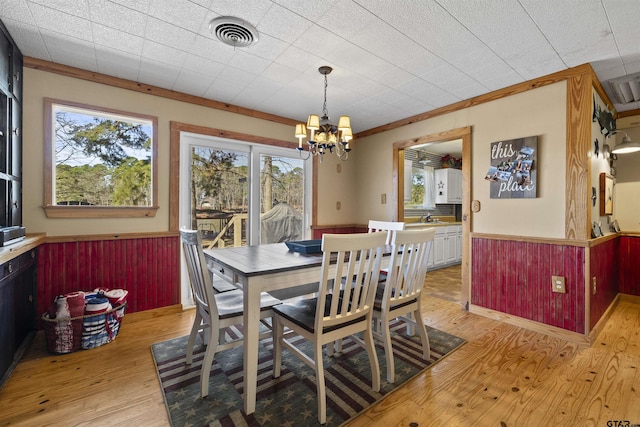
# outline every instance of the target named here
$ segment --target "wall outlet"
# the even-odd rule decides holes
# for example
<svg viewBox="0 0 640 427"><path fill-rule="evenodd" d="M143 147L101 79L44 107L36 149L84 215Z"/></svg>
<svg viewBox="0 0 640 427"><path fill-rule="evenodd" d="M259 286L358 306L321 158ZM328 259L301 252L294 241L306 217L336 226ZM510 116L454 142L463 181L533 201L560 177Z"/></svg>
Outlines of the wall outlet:
<svg viewBox="0 0 640 427"><path fill-rule="evenodd" d="M552 291L558 293L566 293L565 284L565 277L561 276L552 276Z"/></svg>
<svg viewBox="0 0 640 427"><path fill-rule="evenodd" d="M596 276L593 276L592 279L592 294L595 295L597 290L597 281Z"/></svg>
<svg viewBox="0 0 640 427"><path fill-rule="evenodd" d="M387 202L387 195L386 193L382 193L381 196L381 204L386 204Z"/></svg>

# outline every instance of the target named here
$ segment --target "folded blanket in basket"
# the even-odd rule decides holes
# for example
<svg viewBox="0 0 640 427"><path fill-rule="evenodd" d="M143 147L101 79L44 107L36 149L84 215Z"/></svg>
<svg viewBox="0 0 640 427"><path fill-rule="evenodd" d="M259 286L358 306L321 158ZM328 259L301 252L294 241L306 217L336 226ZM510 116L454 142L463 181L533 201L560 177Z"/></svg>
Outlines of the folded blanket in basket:
<svg viewBox="0 0 640 427"><path fill-rule="evenodd" d="M50 318L54 318L59 320L55 323L55 337L54 351L58 353L68 353L76 350L80 348L80 342L79 338L82 330L82 324L79 319L75 321L65 319L75 318L83 316L85 304L84 293L81 291L58 296L50 308L49 311Z"/></svg>
<svg viewBox="0 0 640 427"><path fill-rule="evenodd" d="M111 309L112 307L108 299L101 293L96 294L91 294L86 297L85 300L84 314L87 315L102 313L106 311Z"/></svg>
<svg viewBox="0 0 640 427"><path fill-rule="evenodd" d="M86 300L85 315L83 322L82 343L82 348L87 349L94 348L107 343L111 340L110 331L110 326L107 322L107 318L114 315L111 313L103 314L112 308L108 299L101 292L96 295L90 295L93 297Z"/></svg>
<svg viewBox="0 0 640 427"><path fill-rule="evenodd" d="M60 318L79 317L84 315L85 301L85 293L79 290L78 292L68 293L64 295L57 296L51 305L48 310L49 316L51 319Z"/></svg>
<svg viewBox="0 0 640 427"><path fill-rule="evenodd" d="M125 302L128 294L128 290L118 289L112 289L110 290L104 290L104 296L108 298L112 306L116 307L120 305Z"/></svg>

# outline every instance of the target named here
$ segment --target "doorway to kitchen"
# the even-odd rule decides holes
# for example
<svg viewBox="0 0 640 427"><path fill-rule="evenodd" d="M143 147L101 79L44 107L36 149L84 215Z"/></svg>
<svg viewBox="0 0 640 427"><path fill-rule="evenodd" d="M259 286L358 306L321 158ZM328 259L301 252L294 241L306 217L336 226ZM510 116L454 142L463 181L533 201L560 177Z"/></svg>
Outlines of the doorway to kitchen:
<svg viewBox="0 0 640 427"><path fill-rule="evenodd" d="M410 216L415 213L415 206L407 205L405 210L405 199L412 200L404 193L411 190L411 186L405 184L405 177L411 179L412 174L405 169L409 164L405 162L405 151L410 150L415 151L416 147L420 147L423 151L428 152L430 147L435 149L439 144L444 144L454 141L461 141L461 166L462 193L460 196L460 211L453 215L460 220L461 230L459 244L461 255L461 262L458 272L451 272L459 276L455 278L457 283L458 277L460 283L459 302L464 309L468 310L470 301L470 258L471 254L470 241L470 217L469 213L471 192L470 188L471 152L471 127L465 127L423 136L414 139L399 141L393 144L394 179L397 184L395 191L395 198L397 205L398 219L403 220L412 227L421 226L418 222L415 226L415 220L419 221L425 219L422 215L418 218ZM441 246L434 243L433 252L435 257L439 256L438 251L434 249ZM437 224L438 227L448 228L445 224ZM444 234L443 239L453 238Z"/></svg>

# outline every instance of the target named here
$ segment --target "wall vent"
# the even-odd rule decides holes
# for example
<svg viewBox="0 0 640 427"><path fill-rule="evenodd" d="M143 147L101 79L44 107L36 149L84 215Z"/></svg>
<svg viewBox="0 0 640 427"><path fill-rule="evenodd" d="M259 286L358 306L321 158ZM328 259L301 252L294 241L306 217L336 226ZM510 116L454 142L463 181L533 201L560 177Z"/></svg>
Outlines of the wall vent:
<svg viewBox="0 0 640 427"><path fill-rule="evenodd" d="M625 105L637 102L640 102L640 73L636 73L630 75L614 79L608 81L609 86L613 95L613 99L614 103Z"/></svg>

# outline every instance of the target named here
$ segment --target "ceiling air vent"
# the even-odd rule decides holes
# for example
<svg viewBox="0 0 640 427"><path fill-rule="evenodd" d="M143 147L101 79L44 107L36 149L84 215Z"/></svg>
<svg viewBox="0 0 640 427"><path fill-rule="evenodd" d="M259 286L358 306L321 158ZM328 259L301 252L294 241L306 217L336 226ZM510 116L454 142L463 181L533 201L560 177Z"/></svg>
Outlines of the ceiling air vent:
<svg viewBox="0 0 640 427"><path fill-rule="evenodd" d="M249 47L258 41L258 33L255 27L239 18L228 16L223 16L211 20L209 24L210 31L223 43L236 47Z"/></svg>
<svg viewBox="0 0 640 427"><path fill-rule="evenodd" d="M636 102L640 102L640 73L637 73L626 76L609 80L608 83L611 89L611 93L614 95L613 98L614 103L623 104L628 104Z"/></svg>

